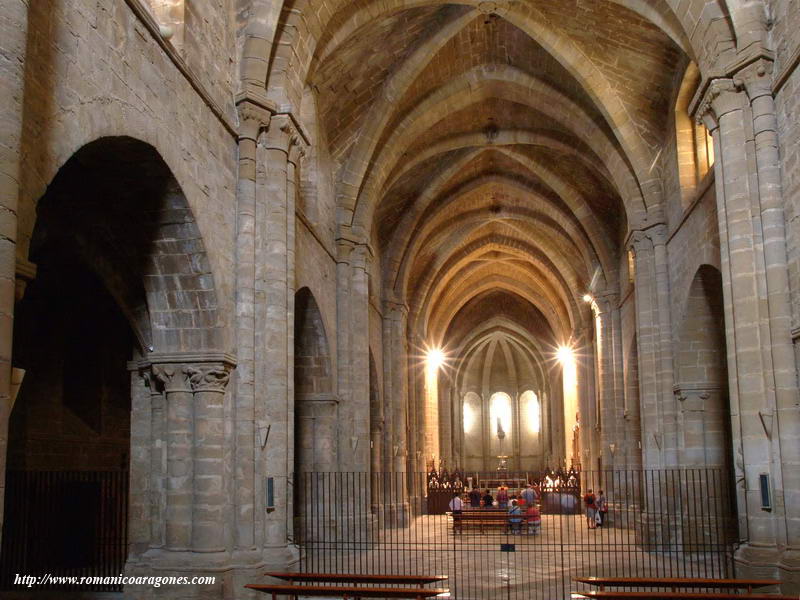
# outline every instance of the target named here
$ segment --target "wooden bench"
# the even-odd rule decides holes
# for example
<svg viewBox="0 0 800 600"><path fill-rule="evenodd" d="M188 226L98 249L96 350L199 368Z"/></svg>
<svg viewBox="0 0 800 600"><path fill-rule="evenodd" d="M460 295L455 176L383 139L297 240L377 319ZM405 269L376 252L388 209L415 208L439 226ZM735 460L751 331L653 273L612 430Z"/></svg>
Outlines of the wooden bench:
<svg viewBox="0 0 800 600"><path fill-rule="evenodd" d="M349 600L363 598L403 598L419 600L448 594L449 590L445 589L427 588L370 587L345 586L298 585L282 584L246 584L246 588L272 595L273 600L277 600L278 596L286 596L294 598L301 596L328 597L339 597Z"/></svg>
<svg viewBox="0 0 800 600"><path fill-rule="evenodd" d="M512 517L507 511L501 510L474 510L472 511L466 511L459 515L453 515L453 531L462 531L466 528L477 527L482 534L485 529L494 529L501 527L506 530L509 530L511 526L510 519ZM527 527L527 521L523 513L513 517L521 519L518 524L520 529Z"/></svg>
<svg viewBox="0 0 800 600"><path fill-rule="evenodd" d="M753 594L753 589L763 587L779 585L781 581L766 579L733 579L711 578L674 578L654 577L650 578L634 577L578 577L573 580L581 583L598 586L600 591L574 592L578 595L589 598L618 599L645 599L664 598L703 599L714 598L719 600L741 598L745 597L751 600L771 599L794 599L794 596L782 596L771 594ZM620 587L635 588L639 587L668 588L671 592L647 591L635 591L627 592L605 589L608 587ZM705 592L688 591L689 588L728 590L746 590L746 594L742 595L734 592Z"/></svg>
<svg viewBox="0 0 800 600"><path fill-rule="evenodd" d="M297 598L299 596L335 596L347 599L368 598L406 598L420 600L432 597L449 598L449 589L425 588L426 584L447 580L446 575L409 575L330 573L270 572L263 575L290 582L286 584L247 584L246 588L269 594L276 600L279 595ZM407 586L414 585L419 587L385 587L388 586ZM294 585L298 582L303 582L303 585ZM323 583L332 585L314 585ZM366 587L362 584L374 584Z"/></svg>
<svg viewBox="0 0 800 600"><path fill-rule="evenodd" d="M370 583L388 585L417 585L422 587L428 584L448 580L448 575L410 575L376 574L325 573L289 572L266 572L265 576L284 580L290 583L301 582L350 583L357 584Z"/></svg>
<svg viewBox="0 0 800 600"><path fill-rule="evenodd" d="M630 592L608 591L588 591L586 592L573 592L574 595L589 598L595 598L607 600L721 600L740 600L744 598L751 600L797 600L797 596L766 594L744 594L721 592L663 592L641 591Z"/></svg>

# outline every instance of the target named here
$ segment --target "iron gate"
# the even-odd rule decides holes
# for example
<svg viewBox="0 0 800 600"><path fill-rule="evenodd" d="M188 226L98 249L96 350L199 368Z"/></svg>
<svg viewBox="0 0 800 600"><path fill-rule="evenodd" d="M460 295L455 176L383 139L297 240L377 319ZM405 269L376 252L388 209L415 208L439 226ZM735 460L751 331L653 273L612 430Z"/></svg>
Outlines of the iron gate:
<svg viewBox="0 0 800 600"><path fill-rule="evenodd" d="M127 553L127 532L129 471L23 471L9 470L6 475L5 511L0 559L0 590L20 589L14 582L18 574L41 576L90 576L107 577L119 575L123 570ZM122 586L114 584L87 586L91 591L122 592ZM48 589L75 589L67 585L48 585Z"/></svg>
<svg viewBox="0 0 800 600"><path fill-rule="evenodd" d="M548 498L539 535L528 532L524 522L518 534L505 522L483 529L462 520L462 532L457 532L451 515L429 514L425 494L427 474L303 473L295 476L295 541L301 549L300 570L318 572L445 574L452 598L459 600L485 600L491 598L551 600L570 599L570 593L581 588L572 578L582 576L732 577L734 520L727 472L715 469L581 472L580 491L605 489L609 507L605 526L590 530L582 509L576 514L574 504L581 498ZM509 488L511 496L520 489ZM553 508L562 502L564 510Z"/></svg>

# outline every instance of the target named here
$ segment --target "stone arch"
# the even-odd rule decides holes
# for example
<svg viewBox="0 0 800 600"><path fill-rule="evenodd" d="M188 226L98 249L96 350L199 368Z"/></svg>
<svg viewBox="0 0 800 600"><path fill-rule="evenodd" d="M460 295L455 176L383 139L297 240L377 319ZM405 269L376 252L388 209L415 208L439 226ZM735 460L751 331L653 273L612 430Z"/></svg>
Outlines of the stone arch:
<svg viewBox="0 0 800 600"><path fill-rule="evenodd" d="M43 530L64 538L37 536L37 542L63 554L54 564L68 565L74 575L92 567L99 553L111 547L99 537L126 539L129 472L145 478L138 451L146 442L131 438L146 410L132 400L150 396L142 379L129 373L129 361L189 353L199 355L221 351L222 337L216 290L204 244L182 189L160 154L151 145L129 137L103 137L82 146L59 169L38 202L37 216L28 248L28 259L37 266L35 278L21 291L16 312L13 355L14 367L25 375L9 425L9 501L37 502L27 488L15 488L14 472L51 472L46 495L57 508L33 512L40 518L87 525L84 532L45 525ZM142 526L135 517L149 501L137 490L131 490L131 529ZM102 559L123 568L128 547L120 540L119 553ZM9 536L21 522L11 509Z"/></svg>
<svg viewBox="0 0 800 600"><path fill-rule="evenodd" d="M680 430L683 437L681 448L681 465L730 467L729 453L731 446L725 330L721 272L709 265L701 265L693 277L685 302L679 332L679 346L677 350L676 391L680 404L679 408Z"/></svg>
<svg viewBox="0 0 800 600"><path fill-rule="evenodd" d="M306 286L295 293L294 370L295 398L295 473L334 471L337 464L337 403L333 393L333 376L329 345L321 313L312 292Z"/></svg>
<svg viewBox="0 0 800 600"><path fill-rule="evenodd" d="M215 286L203 240L185 196L172 173L154 147L130 137L109 137L96 140L81 148L62 166L38 204L37 219L30 245L29 259L37 265L53 246L63 245L74 258L88 265L96 273L129 321L143 352L163 353L222 349L223 338Z"/></svg>

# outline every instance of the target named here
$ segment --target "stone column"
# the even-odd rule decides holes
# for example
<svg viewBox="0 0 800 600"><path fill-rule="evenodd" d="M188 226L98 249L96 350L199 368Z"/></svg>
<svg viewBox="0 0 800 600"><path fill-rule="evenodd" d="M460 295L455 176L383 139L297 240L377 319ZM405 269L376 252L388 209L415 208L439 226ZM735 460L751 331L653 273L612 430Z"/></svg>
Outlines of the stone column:
<svg viewBox="0 0 800 600"><path fill-rule="evenodd" d="M643 466L649 470L676 466L677 448L675 413L675 401L673 394L671 333L666 245L666 227L660 224L641 231L634 231L630 237L635 256L636 324L639 359L639 372Z"/></svg>
<svg viewBox="0 0 800 600"><path fill-rule="evenodd" d="M226 548L224 522L227 499L225 495L225 465L223 453L225 440L224 403L225 391L230 375L230 364L220 363L187 367L193 394L193 418L194 424L193 447L193 488L191 544L193 552L224 552Z"/></svg>
<svg viewBox="0 0 800 600"><path fill-rule="evenodd" d="M190 372L185 364L157 364L152 367L154 376L160 381L166 396L166 472L165 541L164 548L169 551L178 552L187 552L191 550L192 534L193 479L194 475L193 452L193 396L190 381Z"/></svg>
<svg viewBox="0 0 800 600"><path fill-rule="evenodd" d="M615 370L615 348L613 331L614 321L613 314L618 311L618 296L612 292L607 294L596 294L592 305L595 324L595 339L599 408L600 440L600 454L604 470L614 470L617 466L615 461L616 449L622 447L622 437L619 432L619 426L622 416L622 408L618 392L622 390L618 384ZM619 339L619 333L615 336Z"/></svg>
<svg viewBox="0 0 800 600"><path fill-rule="evenodd" d="M0 87L0 172L0 328L3 332L0 342L0 524L4 503L8 421L12 408L11 385L11 364L15 285L16 244L17 236L17 203L19 192L20 170L20 157L25 77L25 64L28 18L28 2L24 0L10 0L3 3L3 13L0 19L0 54L11 57L0 64L0 79L4 83Z"/></svg>
<svg viewBox="0 0 800 600"><path fill-rule="evenodd" d="M166 452L166 422L165 397L163 387L149 368L141 372L150 394L150 439L148 443L150 447L150 507L149 511L150 525L150 548L164 548L165 539L164 534L166 498L165 480Z"/></svg>
<svg viewBox="0 0 800 600"><path fill-rule="evenodd" d="M341 398L340 411L342 427L340 431L340 452L341 470L348 472L367 472L369 468L369 442L370 436L369 413L369 298L368 269L372 254L368 245L345 238L339 238L337 264L337 313L338 371L339 392Z"/></svg>
<svg viewBox="0 0 800 600"><path fill-rule="evenodd" d="M771 382L774 386L775 404L774 416L770 416L768 410L761 418L772 443L774 457L777 445L780 458L780 483L775 485L777 495L782 492L785 509L786 539L779 567L781 579L788 582L783 592L800 592L800 415L798 393L797 367L793 355L790 292L788 272L787 239L778 137L777 111L772 90L772 62L760 61L749 66L739 74L743 78L752 111L754 147L758 178L767 300L769 313L770 355L773 370Z"/></svg>
<svg viewBox="0 0 800 600"><path fill-rule="evenodd" d="M256 453L259 467L256 478L261 506L266 506L265 491L267 477L273 479L275 508L264 514L262 545L268 562L283 566L289 558L288 535L292 517L290 478L294 465L294 423L292 386L293 378L293 324L294 266L293 233L289 229L294 226L294 185L289 185L289 177L294 175L294 147L304 138L295 122L289 114L275 114L271 118L263 147L263 181L258 181L258 198L256 216L257 243L256 248L256 301L258 307L263 302L263 310L256 313L255 389L263 391L263 404L256 409L256 420L260 421L258 438L269 428L269 436L266 447Z"/></svg>
<svg viewBox="0 0 800 600"><path fill-rule="evenodd" d="M632 232L630 241L635 255L635 298L637 341L639 360L640 419L642 444L643 480L634 479L631 497L638 498L640 485L643 503L641 526L636 531L643 539L665 544L674 543L676 533L669 517L675 510L674 498L678 491L673 486L672 478L661 477L658 470L677 466L677 429L672 374L672 345L670 323L669 288L667 273L666 228L660 224L641 231Z"/></svg>
<svg viewBox="0 0 800 600"><path fill-rule="evenodd" d="M259 260L256 251L257 214L263 221L264 209L258 209L257 160L257 145L262 132L269 124L274 108L262 99L246 96L236 99L240 122L239 145L239 175L237 185L236 283L237 351L239 362L235 376L235 396L233 410L234 531L233 535L237 560L244 562L257 562L261 559L256 550L256 522L261 513L256 508L257 491L262 485L256 474L256 452L260 445L257 427L255 388L256 368L256 266Z"/></svg>
<svg viewBox="0 0 800 600"><path fill-rule="evenodd" d="M448 470L452 471L457 466L453 462L453 413L452 392L450 384L446 377L440 368L437 373L439 430L439 458Z"/></svg>
<svg viewBox="0 0 800 600"><path fill-rule="evenodd" d="M129 556L136 557L146 551L151 545L151 525L154 520L151 514L151 488L153 481L151 474L152 456L161 449L155 447L152 431L153 400L157 396L150 393L150 382L138 373L138 363L129 364L131 390L130 455L128 529L128 542Z"/></svg>
<svg viewBox="0 0 800 600"><path fill-rule="evenodd" d="M776 576L779 560L787 573L798 572L797 545L800 534L798 455L797 383L791 347L790 314L784 215L776 134L776 114L768 77L769 65L760 60L740 72L742 79L719 79L712 81L697 111L714 138L717 200L720 234L734 456L736 477L745 487L737 489L740 519L740 535L749 540L737 553L737 560L749 575ZM774 500L771 511L762 510L759 477L768 474Z"/></svg>
<svg viewBox="0 0 800 600"><path fill-rule="evenodd" d="M408 308L403 304L387 301L385 305L384 324L384 393L391 410L386 413L386 429L387 445L385 445L385 455L391 458L390 469L398 473L406 471L407 442L406 436L408 392L408 359L407 326Z"/></svg>
<svg viewBox="0 0 800 600"><path fill-rule="evenodd" d="M389 488L394 498L385 500L390 504L389 511L394 514L394 521L399 526L407 522L408 514L408 491L406 477L408 450L407 432L408 422L408 349L407 326L408 309L406 305L392 300L386 300L384 304L383 328L384 394L386 408L385 412L384 449L384 467L386 472L393 472L392 479Z"/></svg>
<svg viewBox="0 0 800 600"><path fill-rule="evenodd" d="M157 363L152 366L152 373L164 388L166 408L166 476L165 549L174 552L222 552L226 549L223 526L223 513L227 500L224 491L224 478L225 466L222 453L224 440L223 396L233 363L230 358L222 357L216 360L189 363L171 362ZM152 420L156 422L158 415L153 411ZM157 433L159 427L157 423L152 433Z"/></svg>

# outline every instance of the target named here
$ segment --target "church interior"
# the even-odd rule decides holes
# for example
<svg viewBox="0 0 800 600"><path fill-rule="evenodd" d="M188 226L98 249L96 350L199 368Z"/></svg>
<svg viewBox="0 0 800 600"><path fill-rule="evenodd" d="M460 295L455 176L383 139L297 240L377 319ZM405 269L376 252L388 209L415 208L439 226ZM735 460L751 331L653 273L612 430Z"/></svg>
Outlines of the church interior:
<svg viewBox="0 0 800 600"><path fill-rule="evenodd" d="M248 599L266 597L246 585L272 582L265 572L445 574L450 598L564 600L576 596L575 578L597 576L749 578L773 582L771 594L800 594L800 1L786 0L0 0L0 598ZM540 507L542 525L466 514L522 495L530 483ZM20 584L20 575L112 578L90 585ZM147 577L208 578L209 582L155 586ZM586 500L601 488L602 509Z"/></svg>

